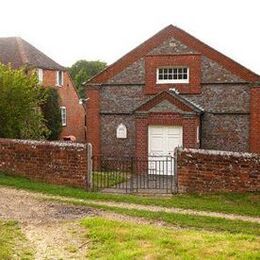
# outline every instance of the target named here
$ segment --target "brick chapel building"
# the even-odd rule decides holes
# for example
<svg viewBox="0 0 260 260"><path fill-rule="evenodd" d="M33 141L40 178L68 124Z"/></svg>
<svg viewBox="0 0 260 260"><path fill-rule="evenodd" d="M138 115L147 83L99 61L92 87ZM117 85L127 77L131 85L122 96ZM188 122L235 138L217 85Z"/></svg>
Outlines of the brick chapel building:
<svg viewBox="0 0 260 260"><path fill-rule="evenodd" d="M60 104L62 124L62 131L59 139L63 139L63 137L71 135L76 137L77 142L86 142L85 123L85 110L80 101L78 94L71 78L66 68L57 63L26 41L18 37L8 37L6 38L0 38L0 62L4 64L9 64L14 68L24 67L28 71L36 71L38 76L39 84L45 87L51 87L56 88L60 97Z"/></svg>
<svg viewBox="0 0 260 260"><path fill-rule="evenodd" d="M170 25L134 49L86 83L87 109L87 141L92 143L94 154L100 154L116 156L133 156L144 157L149 155L171 154L176 146L220 150L251 152L260 152L260 76L251 71L182 30Z"/></svg>

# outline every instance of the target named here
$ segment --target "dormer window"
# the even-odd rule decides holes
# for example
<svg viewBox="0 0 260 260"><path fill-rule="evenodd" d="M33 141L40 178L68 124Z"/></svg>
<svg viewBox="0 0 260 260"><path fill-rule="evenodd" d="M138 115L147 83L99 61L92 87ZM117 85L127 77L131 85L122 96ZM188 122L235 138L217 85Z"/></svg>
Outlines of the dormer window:
<svg viewBox="0 0 260 260"><path fill-rule="evenodd" d="M43 81L43 69L39 68L37 70L37 74L39 83L42 83Z"/></svg>
<svg viewBox="0 0 260 260"><path fill-rule="evenodd" d="M174 83L172 84L179 83L189 83L189 68L187 67L162 67L157 69L157 83L159 84L163 84Z"/></svg>
<svg viewBox="0 0 260 260"><path fill-rule="evenodd" d="M56 85L59 86L63 86L63 73L64 75L63 71L56 71Z"/></svg>

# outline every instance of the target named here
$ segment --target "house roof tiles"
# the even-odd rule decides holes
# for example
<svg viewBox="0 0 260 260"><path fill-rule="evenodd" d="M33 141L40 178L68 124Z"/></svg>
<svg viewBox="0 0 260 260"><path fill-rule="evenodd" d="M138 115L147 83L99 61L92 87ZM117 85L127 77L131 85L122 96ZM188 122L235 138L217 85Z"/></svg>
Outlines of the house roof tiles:
<svg viewBox="0 0 260 260"><path fill-rule="evenodd" d="M26 41L19 37L8 37L6 38L0 38L0 62L4 64L11 64L12 67L17 68L24 66L35 67L44 69L57 70L66 70L66 68L60 65L39 50Z"/></svg>

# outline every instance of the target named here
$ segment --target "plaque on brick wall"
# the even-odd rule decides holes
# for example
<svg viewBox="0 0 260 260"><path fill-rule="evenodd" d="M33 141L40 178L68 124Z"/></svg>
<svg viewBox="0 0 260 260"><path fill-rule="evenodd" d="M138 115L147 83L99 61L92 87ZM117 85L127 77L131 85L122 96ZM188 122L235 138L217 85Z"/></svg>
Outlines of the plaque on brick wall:
<svg viewBox="0 0 260 260"><path fill-rule="evenodd" d="M124 139L127 138L127 129L125 125L123 124L119 124L121 125L118 125L116 132L116 137L120 139Z"/></svg>

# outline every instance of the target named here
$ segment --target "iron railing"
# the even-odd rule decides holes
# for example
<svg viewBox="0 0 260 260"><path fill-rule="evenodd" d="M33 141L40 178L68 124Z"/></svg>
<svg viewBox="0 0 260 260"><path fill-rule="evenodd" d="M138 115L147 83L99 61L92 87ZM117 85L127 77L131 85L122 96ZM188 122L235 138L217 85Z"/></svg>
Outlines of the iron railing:
<svg viewBox="0 0 260 260"><path fill-rule="evenodd" d="M97 191L117 192L119 191L129 193L134 193L139 192L144 193L148 192L161 193L172 193L175 191L174 170L174 157L170 156L150 156L146 158L130 157L113 157L100 155L100 156L92 156L92 181L91 186L92 190Z"/></svg>

